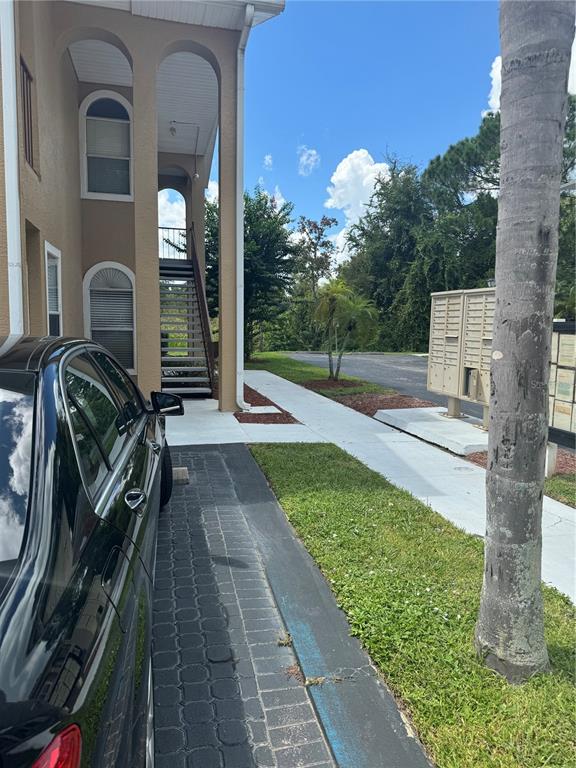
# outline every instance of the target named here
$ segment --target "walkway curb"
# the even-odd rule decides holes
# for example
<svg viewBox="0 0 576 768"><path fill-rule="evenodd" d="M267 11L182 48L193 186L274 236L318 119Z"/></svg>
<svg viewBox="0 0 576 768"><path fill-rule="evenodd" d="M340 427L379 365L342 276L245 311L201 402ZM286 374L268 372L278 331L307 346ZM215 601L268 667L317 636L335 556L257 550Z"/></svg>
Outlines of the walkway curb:
<svg viewBox="0 0 576 768"><path fill-rule="evenodd" d="M431 768L420 743L409 732L392 695L378 676L368 657L355 638L350 637L348 624L325 579L293 531L259 467L246 447L241 445L228 445L221 448L227 466L235 482L237 496L257 544L271 588L285 624L293 639L294 648L305 678L325 677L328 682L308 688L339 768Z"/></svg>

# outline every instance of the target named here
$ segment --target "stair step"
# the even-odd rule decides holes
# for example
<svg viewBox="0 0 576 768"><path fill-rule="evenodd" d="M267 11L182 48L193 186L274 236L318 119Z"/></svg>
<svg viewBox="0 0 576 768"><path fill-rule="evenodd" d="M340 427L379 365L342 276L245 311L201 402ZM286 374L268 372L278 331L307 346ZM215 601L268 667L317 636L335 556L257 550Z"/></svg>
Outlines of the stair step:
<svg viewBox="0 0 576 768"><path fill-rule="evenodd" d="M173 394L212 394L212 389L209 387L199 387L195 388L187 387L178 388L168 387L169 388L164 387L162 391Z"/></svg>
<svg viewBox="0 0 576 768"><path fill-rule="evenodd" d="M171 384L180 383L208 383L210 378L206 376L198 377L183 376L165 377L164 376L161 378L161 382Z"/></svg>
<svg viewBox="0 0 576 768"><path fill-rule="evenodd" d="M199 313L189 313L181 312L183 313L161 311L161 319L166 318L173 318L182 320L195 319L199 319L200 317Z"/></svg>
<svg viewBox="0 0 576 768"><path fill-rule="evenodd" d="M207 365L202 365L200 366L162 366L162 371L176 371L180 372L184 371L189 372L207 372Z"/></svg>
<svg viewBox="0 0 576 768"><path fill-rule="evenodd" d="M162 343L161 348L162 351L172 350L170 351L187 352L200 352L204 353L204 347L200 345L198 346L188 347L182 346L176 347L172 347ZM176 357L176 355L173 356Z"/></svg>
<svg viewBox="0 0 576 768"><path fill-rule="evenodd" d="M167 355L161 357L161 362L164 363L196 362L200 362L205 360L205 355L195 357L191 356L185 356Z"/></svg>

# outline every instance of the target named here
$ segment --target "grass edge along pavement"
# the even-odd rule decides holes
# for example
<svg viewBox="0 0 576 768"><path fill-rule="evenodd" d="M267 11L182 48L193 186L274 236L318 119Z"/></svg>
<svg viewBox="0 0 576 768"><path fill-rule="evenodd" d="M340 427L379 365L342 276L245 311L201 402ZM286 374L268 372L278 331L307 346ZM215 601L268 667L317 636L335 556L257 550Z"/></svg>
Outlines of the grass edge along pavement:
<svg viewBox="0 0 576 768"><path fill-rule="evenodd" d="M576 473L569 473L565 474L557 474L545 480L545 494L550 497L556 500L572 507L576 507Z"/></svg>
<svg viewBox="0 0 576 768"><path fill-rule="evenodd" d="M522 686L511 686L476 660L473 644L473 633L478 609L483 567L483 542L477 537L464 533L408 493L399 489L332 444L261 444L250 447L294 529L327 578L339 604L346 614L353 634L358 637L412 721L424 745L439 768L568 768L576 764L575 728L576 692L574 677L575 665L576 611L569 599L551 587L544 587L546 632L552 667L552 674L537 676Z"/></svg>
<svg viewBox="0 0 576 768"><path fill-rule="evenodd" d="M328 386L327 370L309 363L294 359L282 352L261 352L245 365L248 370L266 370L299 385L304 385L311 381L315 381L314 391L331 399L347 395L368 394L395 394L395 390L351 376L341 375L340 379L347 383L340 388L331 387L324 389L315 383L322 379L326 380ZM545 480L545 494L572 507L576 507L576 474L554 476ZM357 386L349 386L356 381ZM341 401L344 406L346 401Z"/></svg>
<svg viewBox="0 0 576 768"><path fill-rule="evenodd" d="M299 385L305 385L310 382L314 382L313 390L329 398L334 398L339 396L369 393L380 394L395 394L395 390L352 376L340 374L339 379L342 383L341 387L334 386L334 382L329 381L327 369L294 359L281 352L263 352L257 354L252 360L245 363L246 370L266 370ZM326 388L321 387L321 380L326 381Z"/></svg>

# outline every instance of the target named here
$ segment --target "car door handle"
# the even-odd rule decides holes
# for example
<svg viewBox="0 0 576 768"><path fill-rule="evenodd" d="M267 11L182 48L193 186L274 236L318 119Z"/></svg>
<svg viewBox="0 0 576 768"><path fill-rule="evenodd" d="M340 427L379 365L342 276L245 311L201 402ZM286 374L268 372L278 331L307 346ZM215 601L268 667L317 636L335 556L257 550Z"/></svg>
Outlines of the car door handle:
<svg viewBox="0 0 576 768"><path fill-rule="evenodd" d="M158 442L151 440L149 440L149 445L155 455L159 455L162 449L160 444Z"/></svg>
<svg viewBox="0 0 576 768"><path fill-rule="evenodd" d="M138 488L134 488L126 493L124 499L127 505L131 510L135 511L145 502L147 497L145 492Z"/></svg>

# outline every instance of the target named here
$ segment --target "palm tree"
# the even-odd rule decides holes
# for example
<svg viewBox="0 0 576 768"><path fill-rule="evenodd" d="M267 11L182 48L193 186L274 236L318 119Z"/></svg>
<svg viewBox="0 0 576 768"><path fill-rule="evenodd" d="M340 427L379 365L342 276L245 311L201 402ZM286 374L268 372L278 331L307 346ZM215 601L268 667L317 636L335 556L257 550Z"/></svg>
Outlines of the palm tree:
<svg viewBox="0 0 576 768"><path fill-rule="evenodd" d="M327 345L329 365L329 379L338 381L340 372L342 357L348 345L352 343L359 345L367 343L373 336L377 326L376 318L377 314L374 304L360 296L347 286L342 279L333 279L319 289L315 315L316 322L322 327ZM334 354L338 360L334 367Z"/></svg>
<svg viewBox="0 0 576 768"><path fill-rule="evenodd" d="M477 651L487 664L513 682L521 682L550 667L544 636L541 584L541 524L545 455L548 431L548 383L558 239L562 148L567 102L567 82L575 19L574 3L557 0L526 1L502 0L500 7L500 33L502 57L501 124L501 165L496 254L496 306L492 351L489 447L487 479L487 521L484 577L475 640Z"/></svg>

